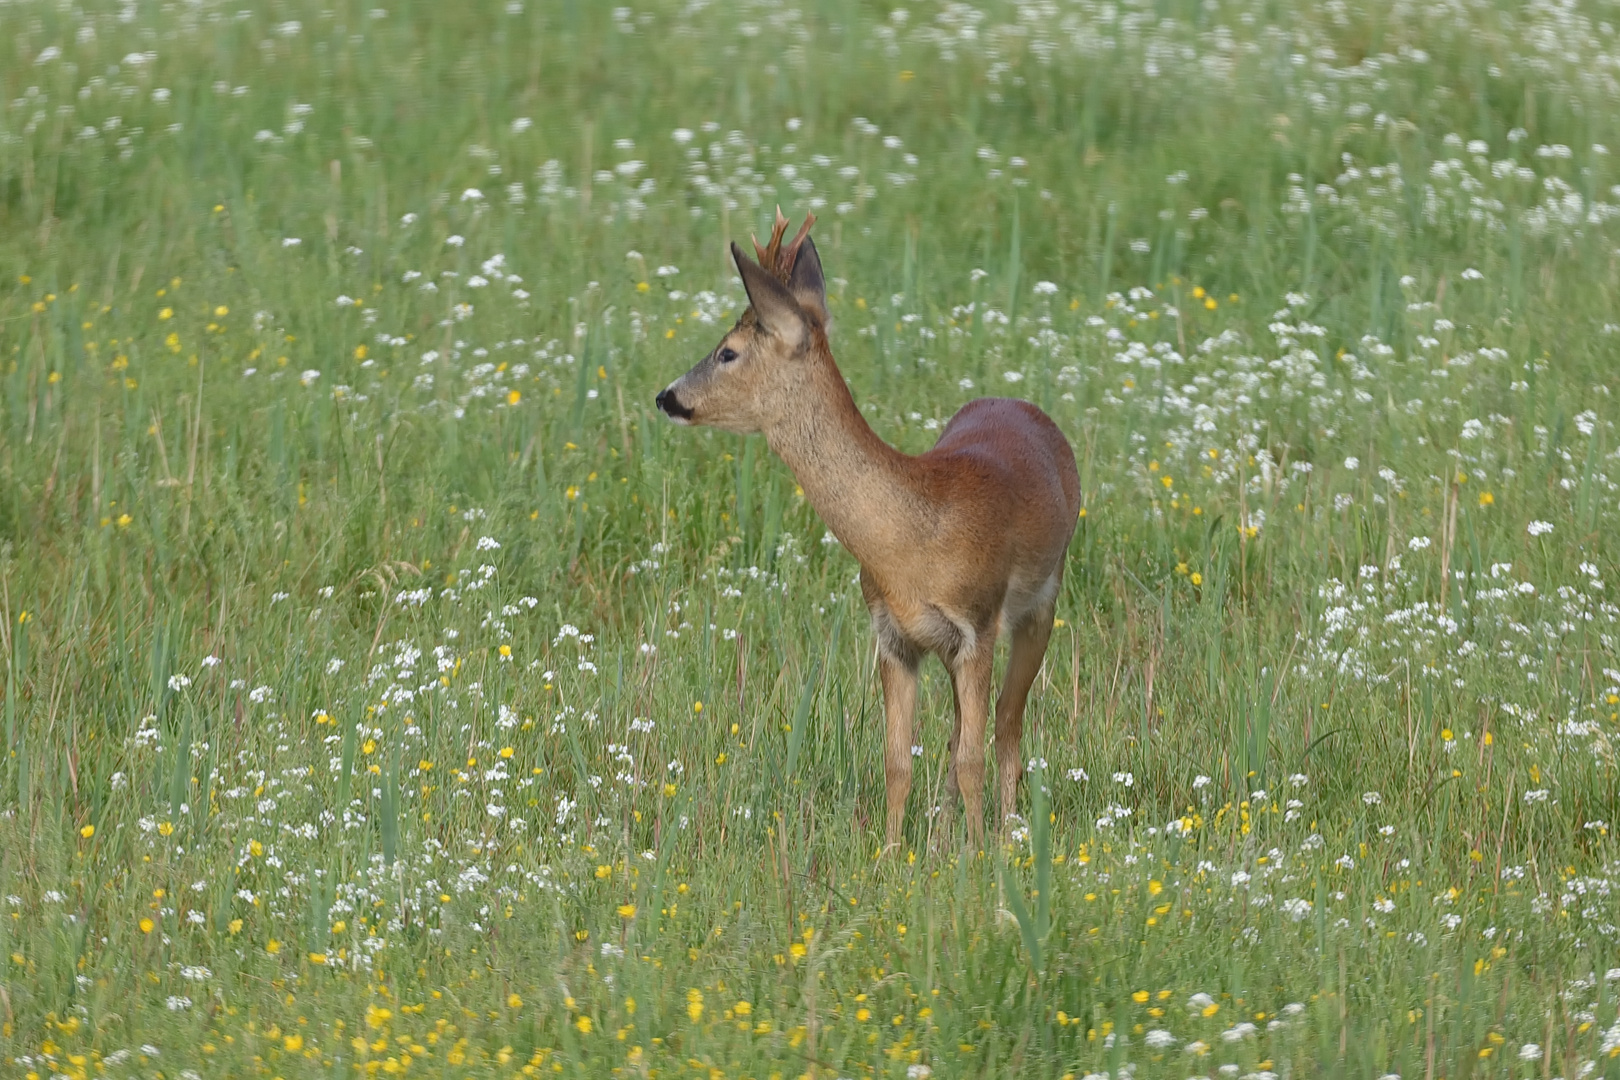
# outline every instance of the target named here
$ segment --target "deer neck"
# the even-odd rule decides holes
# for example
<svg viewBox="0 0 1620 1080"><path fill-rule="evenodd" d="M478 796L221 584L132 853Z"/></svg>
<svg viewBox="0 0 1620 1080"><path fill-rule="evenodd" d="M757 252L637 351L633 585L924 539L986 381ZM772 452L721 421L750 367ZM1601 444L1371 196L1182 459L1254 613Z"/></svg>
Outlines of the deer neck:
<svg viewBox="0 0 1620 1080"><path fill-rule="evenodd" d="M836 537L864 567L880 568L915 548L916 537L926 534L929 512L915 484L913 459L886 443L870 426L855 403L839 371L829 354L820 372L816 389L789 415L765 430L768 445L790 468L811 505Z"/></svg>

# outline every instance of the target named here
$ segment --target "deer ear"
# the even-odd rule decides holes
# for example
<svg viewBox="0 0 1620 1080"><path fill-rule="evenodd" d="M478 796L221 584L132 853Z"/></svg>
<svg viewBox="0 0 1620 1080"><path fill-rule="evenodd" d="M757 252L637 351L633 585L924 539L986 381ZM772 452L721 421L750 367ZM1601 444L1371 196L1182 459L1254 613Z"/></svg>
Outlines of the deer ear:
<svg viewBox="0 0 1620 1080"><path fill-rule="evenodd" d="M796 346L805 334L804 319L798 302L788 288L743 252L740 246L733 242L731 246L733 257L759 324L766 331Z"/></svg>
<svg viewBox="0 0 1620 1080"><path fill-rule="evenodd" d="M822 266L813 241L807 234L798 250L788 284L789 289L803 309L816 315L825 323L827 316L826 292Z"/></svg>

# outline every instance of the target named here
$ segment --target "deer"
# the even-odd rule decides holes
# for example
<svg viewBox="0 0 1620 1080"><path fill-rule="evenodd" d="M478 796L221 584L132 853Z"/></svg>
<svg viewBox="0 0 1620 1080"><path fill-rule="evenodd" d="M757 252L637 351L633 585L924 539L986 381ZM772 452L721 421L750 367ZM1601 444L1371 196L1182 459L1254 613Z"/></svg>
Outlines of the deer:
<svg viewBox="0 0 1620 1080"><path fill-rule="evenodd" d="M930 652L941 658L952 679L954 719L939 836L952 836L954 803L964 804L969 847L982 846L985 743L996 642L1005 633L1011 644L995 712L994 734L1001 829L1014 811L1016 786L1022 775L1020 746L1027 701L1049 643L1069 545L1082 507L1074 449L1056 423L1033 403L1018 399L982 398L968 402L948 421L932 449L913 457L888 444L873 430L855 401L830 349L826 281L807 217L791 243L781 244L789 223L779 208L767 246L751 236L757 261L734 242L729 247L750 304L709 354L656 395L655 406L678 425L703 425L738 434L759 433L793 474L811 507L860 566L859 580L874 635L885 716L886 853L899 850L913 770L912 735L921 660Z"/></svg>

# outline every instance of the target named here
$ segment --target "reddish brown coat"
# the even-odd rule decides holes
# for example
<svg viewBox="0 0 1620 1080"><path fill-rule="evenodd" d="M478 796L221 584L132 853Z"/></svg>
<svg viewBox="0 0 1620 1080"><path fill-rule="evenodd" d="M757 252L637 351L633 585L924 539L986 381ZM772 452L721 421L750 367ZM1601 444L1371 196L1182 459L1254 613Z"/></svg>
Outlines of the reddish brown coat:
<svg viewBox="0 0 1620 1080"><path fill-rule="evenodd" d="M786 222L779 214L770 246L757 247L770 270L751 260L733 244L733 255L750 297L751 308L708 357L658 395L658 405L676 421L762 434L796 476L812 506L861 565L861 585L876 634L886 716L885 760L888 845L899 845L912 768L912 724L920 659L930 651L940 656L951 673L956 706L947 789L965 802L969 840L982 841L985 748L994 642L1004 632L1012 639L1007 668L994 712L1000 819L1013 812L1025 704L1048 643L1067 550L1080 511L1080 487L1072 448L1056 424L1035 405L1016 399L977 399L959 409L931 450L911 457L888 445L873 431L855 404L827 345L825 288L819 258L805 227L787 251L779 248Z"/></svg>

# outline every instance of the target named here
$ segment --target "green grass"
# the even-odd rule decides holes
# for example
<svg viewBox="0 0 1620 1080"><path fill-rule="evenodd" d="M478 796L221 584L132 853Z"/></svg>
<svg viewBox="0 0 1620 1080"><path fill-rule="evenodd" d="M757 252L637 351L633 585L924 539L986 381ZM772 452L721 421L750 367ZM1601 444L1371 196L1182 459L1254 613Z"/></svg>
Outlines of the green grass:
<svg viewBox="0 0 1620 1080"><path fill-rule="evenodd" d="M597 4L312 6L90 4L0 3L0 708L0 1055L6 1076L921 1076L1380 1076L1620 1077L1616 532L1615 299L1620 134L1609 5L1155 3L885 7L846 0L622 9ZM1077 448L1086 502L1025 742L1034 770L1005 841L979 853L933 831L951 697L942 667L926 666L906 852L882 860L881 702L855 570L760 441L667 426L651 397L710 349L742 302L725 243L765 229L777 201L795 217L811 206L831 288L834 351L879 433L914 452L971 396L1013 392L1046 407Z"/></svg>

